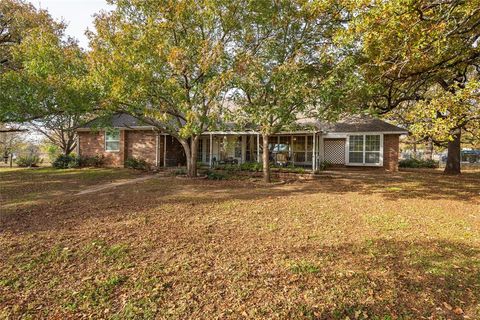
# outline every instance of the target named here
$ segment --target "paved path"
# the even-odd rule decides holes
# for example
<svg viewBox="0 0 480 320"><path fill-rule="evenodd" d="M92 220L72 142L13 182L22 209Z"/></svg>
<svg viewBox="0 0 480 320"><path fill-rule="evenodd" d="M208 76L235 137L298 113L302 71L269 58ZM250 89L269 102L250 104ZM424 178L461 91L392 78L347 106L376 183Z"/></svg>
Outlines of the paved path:
<svg viewBox="0 0 480 320"><path fill-rule="evenodd" d="M96 186L91 187L83 190L76 194L74 195L83 195L100 191L107 189L113 188L118 186L140 182L164 175L160 174L153 174L151 175L147 175L142 177L131 179L123 179L104 184Z"/></svg>

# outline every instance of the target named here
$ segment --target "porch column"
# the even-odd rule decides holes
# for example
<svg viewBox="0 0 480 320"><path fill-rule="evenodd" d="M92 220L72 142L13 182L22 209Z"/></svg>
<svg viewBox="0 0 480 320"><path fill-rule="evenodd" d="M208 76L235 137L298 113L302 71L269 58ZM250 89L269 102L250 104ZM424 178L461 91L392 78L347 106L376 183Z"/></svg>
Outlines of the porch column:
<svg viewBox="0 0 480 320"><path fill-rule="evenodd" d="M213 161L212 157L213 159L213 136L210 132L210 136L209 153L210 153L209 160L209 167L212 168Z"/></svg>
<svg viewBox="0 0 480 320"><path fill-rule="evenodd" d="M166 148L167 142L167 136L168 135L164 134L164 154L163 161L164 159L164 164L163 164L165 168L167 165L166 156L167 146Z"/></svg>
<svg viewBox="0 0 480 320"><path fill-rule="evenodd" d="M159 164L159 135L161 135L157 132L156 131L157 135L156 133L155 146L155 164L158 168Z"/></svg>
<svg viewBox="0 0 480 320"><path fill-rule="evenodd" d="M295 165L294 162L294 156L293 149L294 141L294 137L292 134L290 144L291 144L290 147L290 158L292 162L293 167Z"/></svg>
<svg viewBox="0 0 480 320"><path fill-rule="evenodd" d="M260 163L260 146L259 135L257 132L257 162Z"/></svg>
<svg viewBox="0 0 480 320"><path fill-rule="evenodd" d="M316 136L314 131L313 133L313 142L312 159L312 170L315 171L316 169Z"/></svg>

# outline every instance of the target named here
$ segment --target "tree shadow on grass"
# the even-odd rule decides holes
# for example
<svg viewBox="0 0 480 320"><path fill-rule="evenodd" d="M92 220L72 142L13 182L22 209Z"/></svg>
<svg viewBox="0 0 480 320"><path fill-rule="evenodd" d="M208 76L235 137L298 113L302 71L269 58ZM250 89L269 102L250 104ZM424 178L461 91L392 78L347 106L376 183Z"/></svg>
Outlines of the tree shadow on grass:
<svg viewBox="0 0 480 320"><path fill-rule="evenodd" d="M167 177L101 191L83 196L42 198L39 205L38 196L33 202L29 197L25 203L18 202L8 207L4 206L0 215L0 229L32 232L40 230L50 230L70 228L69 223L73 224L90 219L126 214L133 214L140 210L148 210L165 204L178 205L192 205L211 204L234 201L266 200L266 199L319 194L331 194L340 196L356 193L367 195L377 194L388 200L409 199L416 199L464 201L478 201L480 192L480 173L465 174L459 177L451 177L435 173L420 173L402 172L393 174L378 172L354 172L322 173L318 180L267 186L247 180L214 181L204 180L188 181Z"/></svg>
<svg viewBox="0 0 480 320"><path fill-rule="evenodd" d="M379 239L367 241L363 244L353 243L317 248L317 255L314 259L332 262L326 270L319 268L318 276L306 277L300 285L307 291L318 286L325 287L335 306L317 307L322 305L322 298L311 303L299 302L301 307L293 312L292 316L298 315L313 319L381 319L480 319L480 250L459 243L447 241L417 241L413 242ZM305 249L300 257L305 256ZM343 266L338 269L337 264ZM300 259L309 259L307 256Z"/></svg>
<svg viewBox="0 0 480 320"><path fill-rule="evenodd" d="M423 170L418 172L410 171L391 173L376 171L342 171L322 174L321 176L326 177L331 179L320 180L316 186L325 191L339 194L351 192L359 192L363 194L379 194L388 200L407 199L418 199L416 198L435 200L454 200L467 201L480 199L480 172L468 172L458 176L450 176L434 170L429 171Z"/></svg>

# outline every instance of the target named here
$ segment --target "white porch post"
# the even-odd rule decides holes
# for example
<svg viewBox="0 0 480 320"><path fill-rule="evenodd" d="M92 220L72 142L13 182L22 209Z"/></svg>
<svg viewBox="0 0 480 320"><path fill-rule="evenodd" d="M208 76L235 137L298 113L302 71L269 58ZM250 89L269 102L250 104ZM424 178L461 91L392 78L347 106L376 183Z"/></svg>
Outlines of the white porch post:
<svg viewBox="0 0 480 320"><path fill-rule="evenodd" d="M155 164L158 168L159 164L159 134L157 131L155 142Z"/></svg>
<svg viewBox="0 0 480 320"><path fill-rule="evenodd" d="M210 139L209 150L210 148L209 153L210 153L209 158L209 167L212 168L213 162L213 136L210 132Z"/></svg>
<svg viewBox="0 0 480 320"><path fill-rule="evenodd" d="M257 162L261 163L260 162L260 145L259 136L260 136L257 132Z"/></svg>
<svg viewBox="0 0 480 320"><path fill-rule="evenodd" d="M314 131L313 133L313 142L312 159L312 170L315 171L316 169L316 136Z"/></svg>
<svg viewBox="0 0 480 320"><path fill-rule="evenodd" d="M295 165L294 160L293 148L294 142L294 137L292 134L290 144L291 144L290 149L290 158L292 162L293 166Z"/></svg>
<svg viewBox="0 0 480 320"><path fill-rule="evenodd" d="M164 134L164 153L163 151L164 155L163 160L164 164L163 164L165 168L167 166L166 155L167 146L166 148L167 142L167 136L168 135Z"/></svg>

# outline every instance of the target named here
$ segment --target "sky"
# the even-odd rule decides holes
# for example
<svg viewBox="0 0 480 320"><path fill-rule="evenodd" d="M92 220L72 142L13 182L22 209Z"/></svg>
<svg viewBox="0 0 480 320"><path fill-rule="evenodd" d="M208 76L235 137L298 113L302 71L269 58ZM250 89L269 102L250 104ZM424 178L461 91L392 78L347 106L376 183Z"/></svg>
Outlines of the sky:
<svg viewBox="0 0 480 320"><path fill-rule="evenodd" d="M52 17L58 20L62 20L68 24L66 31L66 34L75 38L79 41L80 46L86 49L88 48L88 40L84 33L88 29L93 30L93 15L102 10L108 10L113 7L108 6L105 0L29 0L35 7L45 9L49 12Z"/></svg>

